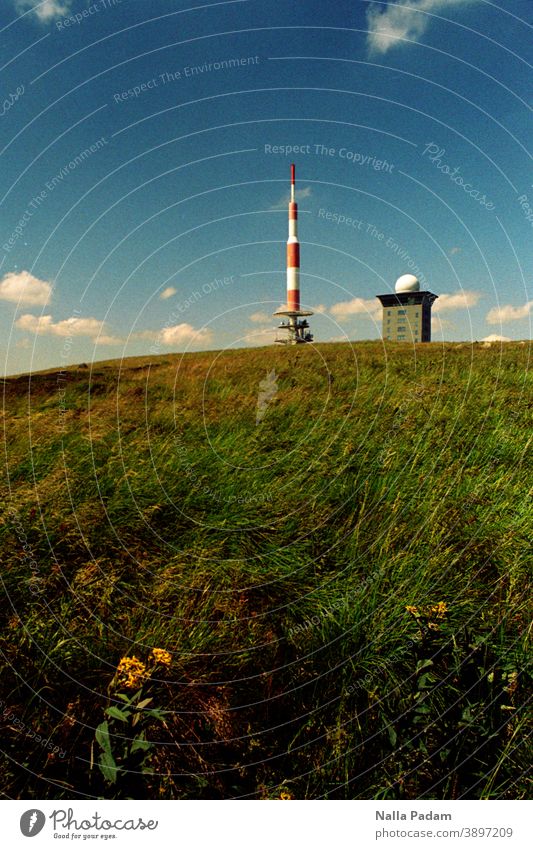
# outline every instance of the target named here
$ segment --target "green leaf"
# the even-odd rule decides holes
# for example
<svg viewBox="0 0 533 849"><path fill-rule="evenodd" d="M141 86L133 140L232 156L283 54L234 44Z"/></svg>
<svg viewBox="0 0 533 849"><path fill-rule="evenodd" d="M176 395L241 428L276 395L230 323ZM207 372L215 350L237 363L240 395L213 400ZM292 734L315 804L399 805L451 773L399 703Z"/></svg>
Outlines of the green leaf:
<svg viewBox="0 0 533 849"><path fill-rule="evenodd" d="M416 668L416 672L418 673L425 669L429 668L433 666L433 661L429 659L423 659L418 661Z"/></svg>
<svg viewBox="0 0 533 849"><path fill-rule="evenodd" d="M115 783L117 779L118 768L111 752L104 751L99 758L99 768L105 780L111 783Z"/></svg>
<svg viewBox="0 0 533 849"><path fill-rule="evenodd" d="M388 726L388 733L390 742L393 748L396 746L397 738L397 734L393 726Z"/></svg>
<svg viewBox="0 0 533 849"><path fill-rule="evenodd" d="M114 705L106 709L105 713L110 717L119 720L123 722L127 722L131 713L132 712L122 710Z"/></svg>
<svg viewBox="0 0 533 849"><path fill-rule="evenodd" d="M152 744L148 741L138 736L133 742L130 748L130 751L132 754L139 750L146 752L152 748Z"/></svg>
<svg viewBox="0 0 533 849"><path fill-rule="evenodd" d="M153 718L163 721L165 718L165 712L162 711L158 709L153 709L147 712L147 716Z"/></svg>
<svg viewBox="0 0 533 849"><path fill-rule="evenodd" d="M103 721L97 728L95 733L95 737L102 750L107 753L111 754L111 745L109 733L109 727L107 721Z"/></svg>
<svg viewBox="0 0 533 849"><path fill-rule="evenodd" d="M146 707L152 700L151 696L150 698L145 699L142 701L138 703L137 707L138 709L142 709Z"/></svg>

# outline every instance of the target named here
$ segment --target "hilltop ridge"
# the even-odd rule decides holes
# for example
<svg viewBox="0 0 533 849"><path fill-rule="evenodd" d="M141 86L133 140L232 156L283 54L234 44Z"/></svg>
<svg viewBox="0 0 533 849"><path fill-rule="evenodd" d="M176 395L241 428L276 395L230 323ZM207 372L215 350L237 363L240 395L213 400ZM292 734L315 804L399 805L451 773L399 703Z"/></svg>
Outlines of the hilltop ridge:
<svg viewBox="0 0 533 849"><path fill-rule="evenodd" d="M60 753L43 749L31 774L17 765L32 742L6 722L5 791L14 796L110 795L138 798L259 797L400 798L517 797L527 792L516 780L528 762L527 752L513 743L525 732L528 579L526 553L532 525L528 505L531 404L528 347L518 343L488 348L433 343L416 347L367 342L144 357L67 368L59 395L56 371L4 379L3 423L7 462L0 495L5 511L0 530L6 600L2 615L3 697L12 714L50 738ZM146 772L135 768L135 755L122 749L120 720L110 718L116 781L98 767L95 733L111 704L119 705L120 662L133 656L148 670L140 688L165 717L146 717ZM150 668L154 647L169 663Z"/></svg>

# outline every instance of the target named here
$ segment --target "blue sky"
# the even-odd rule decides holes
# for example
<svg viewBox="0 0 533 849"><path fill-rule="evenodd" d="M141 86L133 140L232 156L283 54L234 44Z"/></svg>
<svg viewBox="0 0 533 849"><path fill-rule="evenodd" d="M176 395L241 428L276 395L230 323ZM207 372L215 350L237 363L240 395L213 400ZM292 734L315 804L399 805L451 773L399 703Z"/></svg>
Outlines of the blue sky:
<svg viewBox="0 0 533 849"><path fill-rule="evenodd" d="M91 360L147 353L269 344L275 323L270 314L285 300L286 205L290 161L296 162L300 209L302 302L317 312L311 321L316 341L380 337L378 294L392 290L397 276L414 270L438 297L434 317L434 339L530 338L533 189L531 162L531 57L533 5L529 0L405 0L401 3L311 0L289 3L248 0L194 5L178 0L3 0L0 9L0 35L2 75L1 144L0 323L2 367L6 374Z"/></svg>

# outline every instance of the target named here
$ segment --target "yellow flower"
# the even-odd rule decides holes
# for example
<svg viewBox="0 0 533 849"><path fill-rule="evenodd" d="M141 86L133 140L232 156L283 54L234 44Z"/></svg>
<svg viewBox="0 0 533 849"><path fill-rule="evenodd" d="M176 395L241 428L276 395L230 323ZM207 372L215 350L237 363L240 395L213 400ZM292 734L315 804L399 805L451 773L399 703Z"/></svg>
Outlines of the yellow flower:
<svg viewBox="0 0 533 849"><path fill-rule="evenodd" d="M448 607L446 602L442 601L434 605L427 605L420 608L412 605L406 606L406 610L419 620L421 618L428 621L433 620L440 620L444 619L448 611Z"/></svg>
<svg viewBox="0 0 533 849"><path fill-rule="evenodd" d="M509 673L507 677L508 686L503 689L509 693L511 697L513 697L518 687L518 672L515 670Z"/></svg>
<svg viewBox="0 0 533 849"><path fill-rule="evenodd" d="M130 657L124 656L120 661L117 667L117 673L120 683L126 687L138 687L142 685L147 676L147 670L145 664L138 660L135 656Z"/></svg>
<svg viewBox="0 0 533 849"><path fill-rule="evenodd" d="M446 602L442 601L431 607L431 613L435 614L437 619L443 619L447 612L448 607Z"/></svg>
<svg viewBox="0 0 533 849"><path fill-rule="evenodd" d="M281 791L279 799L282 800L293 800L293 796L287 791Z"/></svg>
<svg viewBox="0 0 533 849"><path fill-rule="evenodd" d="M153 648L151 654L155 662L166 666L170 665L172 661L172 657L170 653L163 649L159 648Z"/></svg>

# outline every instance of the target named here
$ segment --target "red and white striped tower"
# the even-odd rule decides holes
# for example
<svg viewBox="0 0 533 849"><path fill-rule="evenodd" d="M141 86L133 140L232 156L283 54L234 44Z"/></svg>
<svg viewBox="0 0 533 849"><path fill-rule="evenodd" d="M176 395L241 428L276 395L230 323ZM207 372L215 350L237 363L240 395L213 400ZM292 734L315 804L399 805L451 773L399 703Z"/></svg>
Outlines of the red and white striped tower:
<svg viewBox="0 0 533 849"><path fill-rule="evenodd" d="M298 206L295 199L295 165L291 163L291 191L288 212L289 231L287 245L287 305L276 311L276 316L286 316L289 321L280 323L279 329L288 333L275 341L284 344L295 344L303 342L311 342L313 338L308 330L309 326L305 318L313 313L300 308L300 247L298 239Z"/></svg>
<svg viewBox="0 0 533 849"><path fill-rule="evenodd" d="M289 235L287 243L287 305L290 310L299 311L300 307L299 274L300 276L300 246L298 240L298 206L295 199L295 165L291 163L291 193L289 205Z"/></svg>

